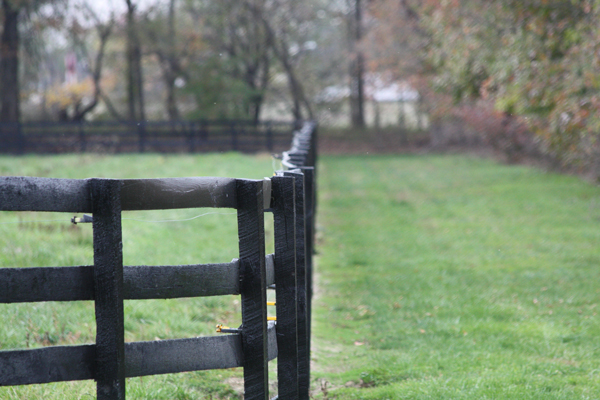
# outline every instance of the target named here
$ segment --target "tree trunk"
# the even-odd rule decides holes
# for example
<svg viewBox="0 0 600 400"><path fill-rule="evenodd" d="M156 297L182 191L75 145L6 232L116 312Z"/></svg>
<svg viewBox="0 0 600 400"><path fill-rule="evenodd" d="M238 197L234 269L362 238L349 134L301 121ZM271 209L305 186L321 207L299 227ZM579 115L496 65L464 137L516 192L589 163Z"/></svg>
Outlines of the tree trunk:
<svg viewBox="0 0 600 400"><path fill-rule="evenodd" d="M98 52L95 60L93 74L92 73L94 88L94 96L92 102L82 109L77 111L73 117L73 121L84 121L87 114L93 110L98 105L101 95L101 79L105 50L107 42L113 27L112 21L106 27L99 26L97 27L100 43Z"/></svg>
<svg viewBox="0 0 600 400"><path fill-rule="evenodd" d="M131 121L141 121L145 120L145 113L143 89L143 80L141 60L141 46L135 24L135 13L136 5L131 2L131 0L126 0L127 8L127 75L128 103L129 117Z"/></svg>
<svg viewBox="0 0 600 400"><path fill-rule="evenodd" d="M136 121L136 97L135 82L136 82L134 70L134 62L133 58L134 54L133 48L132 31L135 29L133 25L134 17L134 7L130 1L127 1L127 5L128 9L127 14L127 89L128 111L130 121Z"/></svg>
<svg viewBox="0 0 600 400"><path fill-rule="evenodd" d="M0 42L0 102L1 106L0 115L0 122L9 123L18 123L20 119L19 82L19 60L18 56L19 44L18 17L19 13L19 9L14 7L9 0L2 0L2 6L4 17L4 25L2 35Z"/></svg>
<svg viewBox="0 0 600 400"><path fill-rule="evenodd" d="M305 107L309 119L314 119L314 114L310 103L306 97L303 86L297 76L291 59L288 52L289 46L285 40L283 35L277 35L267 19L262 14L260 16L268 36L268 41L269 45L273 50L277 59L279 59L288 79L288 84L292 100L292 113L296 122L303 120L302 105ZM259 15L255 10L255 15ZM266 89L266 81L264 86Z"/></svg>
<svg viewBox="0 0 600 400"><path fill-rule="evenodd" d="M354 33L351 46L354 54L350 67L350 88L351 92L350 96L351 118L352 126L356 128L364 128L365 124L364 113L364 57L360 48L360 42L362 38L362 15L361 0L355 0L354 21Z"/></svg>
<svg viewBox="0 0 600 400"><path fill-rule="evenodd" d="M170 0L169 3L168 26L168 32L169 34L167 39L169 47L167 50L168 58L166 68L166 74L165 81L167 88L167 95L166 102L167 110L170 121L177 121L180 117L177 106L175 92L175 85L176 73L175 69L176 61L176 40L175 17L175 0Z"/></svg>
<svg viewBox="0 0 600 400"><path fill-rule="evenodd" d="M137 94L137 98L139 114L139 121L146 121L145 110L145 103L143 85L143 75L141 55L141 46L138 39L136 34L136 42L134 54L135 54L135 69Z"/></svg>
<svg viewBox="0 0 600 400"><path fill-rule="evenodd" d="M360 51L357 51L356 58L351 63L350 70L351 78L350 76L351 83L350 87L351 91L350 103L351 107L351 118L352 126L356 128L361 128L365 127L364 110L364 81L363 77L364 73L364 60Z"/></svg>

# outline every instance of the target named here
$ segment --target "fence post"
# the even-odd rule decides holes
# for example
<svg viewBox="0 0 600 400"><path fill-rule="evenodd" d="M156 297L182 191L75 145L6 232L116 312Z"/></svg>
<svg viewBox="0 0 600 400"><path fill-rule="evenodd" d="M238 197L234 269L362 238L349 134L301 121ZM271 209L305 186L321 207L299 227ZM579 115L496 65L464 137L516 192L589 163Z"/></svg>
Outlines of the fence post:
<svg viewBox="0 0 600 400"><path fill-rule="evenodd" d="M306 400L309 398L310 383L310 371L309 324L309 313L307 299L307 263L306 242L305 189L304 174L297 172L285 171L284 176L295 177L295 211L296 217L295 221L296 243L297 294L298 332L298 360L299 382L299 399Z"/></svg>
<svg viewBox="0 0 600 400"><path fill-rule="evenodd" d="M97 179L90 179L92 203L93 223L94 270L95 298L95 309L97 329L96 340L96 356L95 379L97 383L97 400L125 400L124 328L123 295L123 268L122 245L120 193L121 185L119 180Z"/></svg>
<svg viewBox="0 0 600 400"><path fill-rule="evenodd" d="M263 181L241 180L237 181L239 255L240 270L241 280L240 284L242 315L242 345L244 356L244 396L246 400L257 399L268 400L268 343L267 330L265 249L264 236L264 214Z"/></svg>
<svg viewBox="0 0 600 400"><path fill-rule="evenodd" d="M231 122L230 124L231 136L231 144L233 152L238 150L238 143L237 132L235 126L235 122Z"/></svg>
<svg viewBox="0 0 600 400"><path fill-rule="evenodd" d="M272 123L273 122L269 121L267 123L267 130L266 134L267 148L269 152L273 152L273 146L274 148L273 141L273 132Z"/></svg>
<svg viewBox="0 0 600 400"><path fill-rule="evenodd" d="M139 137L139 151L140 153L144 153L146 145L146 138L145 121L141 121L137 123L137 129Z"/></svg>
<svg viewBox="0 0 600 400"><path fill-rule="evenodd" d="M298 335L297 288L295 218L295 181L293 177L276 176L271 178L273 194L273 204L275 248L274 258L275 268L277 331L278 362L277 366L278 386L278 400L295 400L299 398L298 350Z"/></svg>
<svg viewBox="0 0 600 400"><path fill-rule="evenodd" d="M194 153L195 149L196 134L195 129L196 129L195 122L191 121L190 121L188 125L188 129L189 135L188 134L189 140L189 149L190 153Z"/></svg>
<svg viewBox="0 0 600 400"><path fill-rule="evenodd" d="M207 121L203 119L200 123L201 126L200 131L200 135L201 143L206 147L208 140L208 126Z"/></svg>
<svg viewBox="0 0 600 400"><path fill-rule="evenodd" d="M316 192L315 185L315 171L314 167L300 167L305 177L305 218L306 240L306 268L307 308L307 316L308 354L311 355L312 309L313 281L313 265L315 225L315 206L316 200L315 196Z"/></svg>
<svg viewBox="0 0 600 400"><path fill-rule="evenodd" d="M83 121L79 121L78 129L79 131L80 148L80 152L85 152L86 150L86 137L85 135Z"/></svg>

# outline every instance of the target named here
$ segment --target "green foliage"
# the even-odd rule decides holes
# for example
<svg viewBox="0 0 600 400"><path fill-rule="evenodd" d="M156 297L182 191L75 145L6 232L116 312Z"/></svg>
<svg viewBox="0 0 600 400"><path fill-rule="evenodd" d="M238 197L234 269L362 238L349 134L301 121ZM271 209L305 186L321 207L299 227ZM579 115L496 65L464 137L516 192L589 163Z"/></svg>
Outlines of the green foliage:
<svg viewBox="0 0 600 400"><path fill-rule="evenodd" d="M436 87L451 94L457 102L481 98L494 103L497 111L518 116L537 134L544 151L563 165L591 169L598 152L597 135L600 124L600 87L596 71L600 61L596 47L600 37L600 11L597 2L564 0L533 0L527 1L507 0L492 2L473 0L442 2L430 8L430 16L425 18L423 23L430 33L429 62L437 71Z"/></svg>
<svg viewBox="0 0 600 400"><path fill-rule="evenodd" d="M573 177L551 174L520 166L507 166L474 157L456 156L322 156L319 186L319 237L316 283L317 295L313 302L313 380L324 382L317 398L344 399L556 399L594 398L600 390L596 364L600 354L595 338L600 334L598 318L600 263L599 247L600 189Z"/></svg>
<svg viewBox="0 0 600 400"><path fill-rule="evenodd" d="M251 119L249 104L258 97L262 97L262 91L251 87L243 80L235 78L231 72L231 64L236 61L224 59L220 56L212 56L203 63L192 67L191 78L183 91L194 96L196 104L195 110L189 113L188 118L211 119Z"/></svg>

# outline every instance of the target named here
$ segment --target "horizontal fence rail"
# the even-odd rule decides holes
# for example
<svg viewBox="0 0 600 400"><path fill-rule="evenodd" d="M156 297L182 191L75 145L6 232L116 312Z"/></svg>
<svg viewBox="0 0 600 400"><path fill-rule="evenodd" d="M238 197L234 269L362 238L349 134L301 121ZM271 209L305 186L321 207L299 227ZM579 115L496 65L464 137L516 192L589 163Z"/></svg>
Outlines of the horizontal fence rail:
<svg viewBox="0 0 600 400"><path fill-rule="evenodd" d="M132 377L215 369L244 367L244 355L240 335L224 335L220 336L124 343L124 359L125 377ZM94 366L96 362L96 346L91 344L75 346L54 346L37 349L6 351L0 351L0 386L20 385L95 379ZM268 322L268 361L277 358L276 330L274 322Z"/></svg>
<svg viewBox="0 0 600 400"><path fill-rule="evenodd" d="M228 263L195 265L161 266L123 266L123 299L158 299L228 295L240 295L240 282L239 259ZM0 303L40 302L45 301L77 301L94 300L93 266L79 266L81 267L23 268L0 268ZM267 285L275 284L273 255L266 255L266 279Z"/></svg>
<svg viewBox="0 0 600 400"><path fill-rule="evenodd" d="M230 208L237 208L237 201L236 180L231 178L198 177L194 178L143 179L119 180L122 211L209 207ZM20 177L0 177L0 184L3 188L0 192L0 211L39 211L62 212L92 212L92 195L90 189L94 179L77 180L71 179Z"/></svg>
<svg viewBox="0 0 600 400"><path fill-rule="evenodd" d="M0 211L88 212L92 214L94 266L16 268L0 268L0 303L18 303L52 301L94 301L97 327L96 343L76 346L57 346L34 349L0 351L0 386L92 379L96 380L98 400L125 399L125 378L139 376L211 369L244 367L244 399L269 399L268 361L278 357L278 399L308 399L310 382L310 309L312 290L312 267L315 179L314 166L316 151L309 148L304 159L296 158L293 146L290 154L282 156L289 171L279 171L272 179L256 180L205 177L156 179L64 179L25 177L0 177ZM238 219L239 256L228 263L161 266L122 266L121 212L127 210L151 210L197 207L236 208ZM129 299L159 299L240 294L242 309L242 325L227 335L128 343L124 342L123 301ZM275 253L265 255L264 212L274 212ZM268 288L275 288L277 303L277 322L267 321L266 294ZM296 135L305 138L307 128L316 133L314 125L307 123ZM304 143L295 138L294 143Z"/></svg>
<svg viewBox="0 0 600 400"><path fill-rule="evenodd" d="M280 152L288 147L294 131L295 123L275 121L185 120L178 121L70 122L0 123L0 153L22 154L27 153L62 153L85 152L117 153L138 152L201 152L232 151L255 152L261 151Z"/></svg>

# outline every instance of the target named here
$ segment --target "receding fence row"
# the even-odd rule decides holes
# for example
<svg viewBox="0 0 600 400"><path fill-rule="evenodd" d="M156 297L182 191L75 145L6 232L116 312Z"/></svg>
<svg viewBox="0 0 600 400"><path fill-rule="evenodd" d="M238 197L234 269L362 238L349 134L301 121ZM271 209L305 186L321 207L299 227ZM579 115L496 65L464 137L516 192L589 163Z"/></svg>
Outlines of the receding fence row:
<svg viewBox="0 0 600 400"><path fill-rule="evenodd" d="M182 120L176 121L92 122L46 122L13 124L0 122L0 153L11 153L15 154L34 153L96 152L109 153L144 152L199 152L232 151L255 152L259 151L280 152L288 148L295 128L295 123L272 121L261 121Z"/></svg>
<svg viewBox="0 0 600 400"><path fill-rule="evenodd" d="M0 386L94 379L97 383L97 399L102 400L125 399L125 378L130 377L200 370L243 367L244 379L244 395L246 399L269 399L268 361L278 357L278 399L308 399L310 383L310 302L312 291L312 263L315 199L315 124L307 123L295 134L302 146L308 146L304 157L298 157L304 150L294 147L283 155L287 171L279 171L271 179L257 180L206 177L157 179L63 179L24 177L0 177L0 211L31 211L92 213L94 266L0 269L0 303L94 300L98 336L94 344L0 351ZM231 263L165 266L123 266L121 227L121 211L211 207L237 209L239 253ZM242 325L231 334L205 337L125 343L123 301L129 299L158 299L241 294ZM264 212L273 212L275 247L274 254L265 255ZM276 290L276 322L267 321L267 288Z"/></svg>

